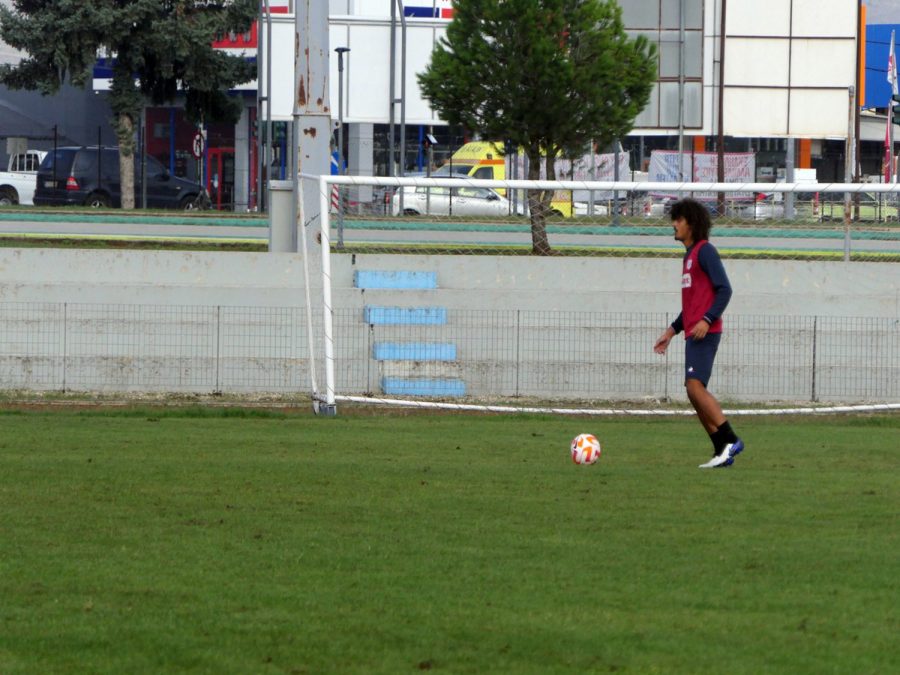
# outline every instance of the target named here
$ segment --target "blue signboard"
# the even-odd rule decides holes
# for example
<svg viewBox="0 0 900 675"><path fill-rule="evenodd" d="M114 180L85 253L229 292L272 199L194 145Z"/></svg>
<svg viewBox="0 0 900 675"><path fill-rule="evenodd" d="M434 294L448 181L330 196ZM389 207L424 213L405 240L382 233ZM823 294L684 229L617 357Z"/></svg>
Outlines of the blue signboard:
<svg viewBox="0 0 900 675"><path fill-rule="evenodd" d="M895 30L895 43L900 43L900 24L871 24L866 27L865 68L865 93L864 108L886 108L891 98L891 89L887 76L891 32ZM900 45L895 44L895 53Z"/></svg>

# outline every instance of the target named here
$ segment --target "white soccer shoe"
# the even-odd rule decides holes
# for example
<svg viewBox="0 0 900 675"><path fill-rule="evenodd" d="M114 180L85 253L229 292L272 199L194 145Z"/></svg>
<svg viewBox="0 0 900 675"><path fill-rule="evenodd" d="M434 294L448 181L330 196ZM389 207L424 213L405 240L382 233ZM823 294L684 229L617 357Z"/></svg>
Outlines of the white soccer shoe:
<svg viewBox="0 0 900 675"><path fill-rule="evenodd" d="M733 459L730 455L726 446L719 455L715 455L706 463L699 465L699 468L703 469L716 468L724 468L731 465L733 463Z"/></svg>
<svg viewBox="0 0 900 675"><path fill-rule="evenodd" d="M744 442L739 438L735 443L726 444L723 448L721 453L715 455L706 463L699 465L700 469L717 468L724 468L732 465L734 461L734 457L744 449Z"/></svg>

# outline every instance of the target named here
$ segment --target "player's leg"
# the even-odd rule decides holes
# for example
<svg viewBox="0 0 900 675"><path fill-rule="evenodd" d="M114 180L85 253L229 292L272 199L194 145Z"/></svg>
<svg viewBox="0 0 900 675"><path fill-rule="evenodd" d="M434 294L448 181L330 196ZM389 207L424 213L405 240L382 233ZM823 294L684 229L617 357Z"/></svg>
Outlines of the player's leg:
<svg viewBox="0 0 900 675"><path fill-rule="evenodd" d="M720 339L720 334L708 334L704 339L696 341L689 338L686 342L685 383L687 395L701 422L710 437L713 447L713 458L700 468L713 468L729 466L733 463L733 457L743 450L743 443L734 433L722 410L718 401L707 389Z"/></svg>
<svg viewBox="0 0 900 675"><path fill-rule="evenodd" d="M702 380L691 378L686 380L685 385L688 397L700 420L708 434L712 435L726 420L718 401L708 390Z"/></svg>
<svg viewBox="0 0 900 675"><path fill-rule="evenodd" d="M710 434L714 433L724 421L724 416L717 401L709 392L707 388L721 336L717 334L708 334L701 340L687 339L685 343L685 386L687 395L690 401L706 431Z"/></svg>

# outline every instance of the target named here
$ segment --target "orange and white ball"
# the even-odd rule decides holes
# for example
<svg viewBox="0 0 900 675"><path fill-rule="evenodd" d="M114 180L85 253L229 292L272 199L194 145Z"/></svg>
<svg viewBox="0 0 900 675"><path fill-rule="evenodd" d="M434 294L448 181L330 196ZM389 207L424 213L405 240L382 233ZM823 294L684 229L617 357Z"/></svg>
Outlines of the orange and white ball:
<svg viewBox="0 0 900 675"><path fill-rule="evenodd" d="M571 456L574 463L587 465L596 463L601 454L601 446L599 440L592 434L585 433L577 436L571 441Z"/></svg>

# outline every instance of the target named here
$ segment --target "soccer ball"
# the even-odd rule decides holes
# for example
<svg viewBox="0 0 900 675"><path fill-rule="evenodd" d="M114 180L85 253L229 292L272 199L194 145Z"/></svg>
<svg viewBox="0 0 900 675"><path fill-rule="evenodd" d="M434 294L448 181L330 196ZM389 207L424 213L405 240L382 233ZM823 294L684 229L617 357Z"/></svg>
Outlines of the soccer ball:
<svg viewBox="0 0 900 675"><path fill-rule="evenodd" d="M571 456L573 461L577 464L594 464L599 458L601 454L601 445L597 438L591 434L584 433L577 436L571 441Z"/></svg>

